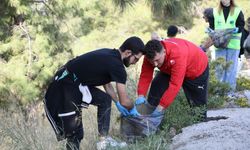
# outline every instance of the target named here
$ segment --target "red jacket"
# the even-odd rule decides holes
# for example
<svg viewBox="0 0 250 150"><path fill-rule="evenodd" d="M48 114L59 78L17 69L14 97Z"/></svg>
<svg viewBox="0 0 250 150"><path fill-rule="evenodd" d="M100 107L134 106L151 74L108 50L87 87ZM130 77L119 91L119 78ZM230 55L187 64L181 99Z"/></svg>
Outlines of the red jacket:
<svg viewBox="0 0 250 150"><path fill-rule="evenodd" d="M206 53L204 52L198 47L194 44L186 40L182 39L175 38L171 38L161 41L161 42L166 52L165 60L163 65L159 68L161 72L165 73L170 75L170 81L168 89L164 93L160 101L160 105L166 108L172 103L179 91L183 83L184 79L194 79L201 75L205 70L208 64L208 59ZM146 57L144 57L143 65L142 66L141 73L138 85L138 95L146 95L150 84L152 80L153 76L154 66L148 61Z"/></svg>

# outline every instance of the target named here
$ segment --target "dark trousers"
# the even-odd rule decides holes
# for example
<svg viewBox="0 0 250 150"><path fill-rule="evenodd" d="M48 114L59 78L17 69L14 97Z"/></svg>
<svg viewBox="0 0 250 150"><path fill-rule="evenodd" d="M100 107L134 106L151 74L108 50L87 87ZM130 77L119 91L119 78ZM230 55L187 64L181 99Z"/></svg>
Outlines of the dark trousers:
<svg viewBox="0 0 250 150"><path fill-rule="evenodd" d="M59 78L65 69L57 71L55 78L51 84L50 84L45 96L45 101L44 99L46 115L52 126L56 134L58 140L67 139L67 149L79 149L80 142L83 138L84 134L83 129L81 109L82 107L82 94L79 89L80 82L71 74L67 75L62 79L58 80L58 76ZM107 94L101 90L93 86L88 86L90 92L92 96L92 100L90 104L97 106L97 116L98 128L99 134L104 136L108 134L110 124L111 104L111 97Z"/></svg>
<svg viewBox="0 0 250 150"><path fill-rule="evenodd" d="M185 79L184 80L182 86L186 97L190 106L193 107L198 106L203 106L207 104L208 90L208 83L209 71L209 67L207 67L203 73L200 76L193 80ZM159 103L161 98L166 90L168 89L171 76L167 74L160 72L158 72L154 78L152 82L148 96L148 101L150 105L157 106Z"/></svg>

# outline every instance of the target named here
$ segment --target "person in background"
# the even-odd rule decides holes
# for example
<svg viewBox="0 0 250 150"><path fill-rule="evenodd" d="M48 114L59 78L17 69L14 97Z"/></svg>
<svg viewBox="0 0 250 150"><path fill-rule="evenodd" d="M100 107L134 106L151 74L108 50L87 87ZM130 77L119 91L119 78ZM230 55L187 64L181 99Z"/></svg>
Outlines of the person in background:
<svg viewBox="0 0 250 150"><path fill-rule="evenodd" d="M157 117L163 115L167 107L169 107L174 100L179 91L182 86L190 107L204 107L205 109L201 114L202 116L201 120L206 120L206 109L207 102L209 69L208 62L208 58L205 52L201 50L198 46L186 40L178 38L170 38L161 41L155 40L149 40L145 46L145 56L143 62L140 76L137 89L138 97L135 102L136 105L147 103L155 107L155 109L151 115ZM154 68L158 68L160 70L153 79ZM149 97L146 99L147 92ZM149 93L148 93L149 85L150 87Z"/></svg>
<svg viewBox="0 0 250 150"><path fill-rule="evenodd" d="M170 25L167 30L167 37L170 38L176 37L176 36L178 32L178 27L174 25Z"/></svg>
<svg viewBox="0 0 250 150"><path fill-rule="evenodd" d="M203 12L203 18L207 24L208 23L209 23L213 17L213 8L206 8ZM202 44L200 46L203 51L207 52L209 48L213 45L213 42L211 38L210 37L206 37L202 42ZM214 55L214 50L212 50L211 53L212 60L214 60L215 56L214 57L215 53Z"/></svg>
<svg viewBox="0 0 250 150"><path fill-rule="evenodd" d="M210 20L213 19L213 8L209 7L211 8L206 8L203 12L203 19L206 20L204 21L208 23L212 21Z"/></svg>
<svg viewBox="0 0 250 150"><path fill-rule="evenodd" d="M239 57L240 59L241 57L244 53L244 49L243 46L244 42L249 34L249 29L247 25L247 28L243 28L242 32L241 41L240 45L241 45ZM247 21L247 23L249 19L250 21L250 18L248 18Z"/></svg>
<svg viewBox="0 0 250 150"><path fill-rule="evenodd" d="M77 57L67 62L62 68L58 70L48 88L46 93L44 102L46 115L54 130L58 140L67 139L66 148L69 150L78 150L80 147L80 143L84 136L82 120L82 108L87 108L89 104L97 106L97 114L98 130L101 142L97 143L97 147L105 147L105 145L116 142L115 140L108 136L110 124L111 104L114 99L116 106L123 116L137 116L139 115L132 101L128 98L125 85L127 78L127 74L124 65L128 67L132 64L136 64L143 54L144 44L140 38L136 37L130 37L121 45L119 49L111 49L105 48L93 51L90 52ZM117 96L111 83L115 81L116 85ZM103 86L106 92L100 90L95 86Z"/></svg>
<svg viewBox="0 0 250 150"><path fill-rule="evenodd" d="M234 93L236 88L236 82L237 78L236 78L238 63L238 58L240 51L240 44L241 34L244 29L245 22L244 20L244 16L241 9L237 6L236 5L234 0L219 0L219 4L218 8L214 8L213 11L213 17L212 17L208 20L209 24L209 27L214 30L226 29L235 28L233 35L234 38L230 40L226 48L217 48L215 51L215 59L222 58L227 62L225 63L231 63L231 65L226 69L221 69L221 67L217 66L216 69L216 73L217 79L221 82L227 83L231 86L231 90L228 94L229 97L234 97Z"/></svg>
<svg viewBox="0 0 250 150"><path fill-rule="evenodd" d="M168 38L172 38L176 37L176 36L178 32L178 27L174 25L170 25L167 30L167 36ZM152 32L151 35L151 40L160 40L158 41L164 40L164 39L160 37L157 33L158 32Z"/></svg>
<svg viewBox="0 0 250 150"><path fill-rule="evenodd" d="M163 39L156 33L158 32L152 32L151 35L151 39L158 40L159 40L159 41Z"/></svg>
<svg viewBox="0 0 250 150"><path fill-rule="evenodd" d="M245 58L244 54L245 50L243 46L245 41L247 38L249 34L249 30L245 28L242 30L242 34L240 42L240 51L238 61L237 73L237 77L239 77L240 70L242 69L243 64L245 60Z"/></svg>

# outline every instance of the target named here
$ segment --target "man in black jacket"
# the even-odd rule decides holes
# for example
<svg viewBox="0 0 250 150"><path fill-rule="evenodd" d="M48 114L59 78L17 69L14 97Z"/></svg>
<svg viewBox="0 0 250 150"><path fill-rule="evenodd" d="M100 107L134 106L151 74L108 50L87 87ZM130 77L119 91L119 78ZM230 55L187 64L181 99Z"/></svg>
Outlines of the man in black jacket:
<svg viewBox="0 0 250 150"><path fill-rule="evenodd" d="M86 108L90 104L97 106L97 111L98 131L101 138L104 139L108 134L110 123L111 103L113 99L119 111L125 116L132 115L130 116L135 116L139 115L132 101L128 98L125 85L127 77L127 74L124 65L127 67L131 64L135 64L140 59L143 54L144 44L140 38L136 37L130 37L122 44L118 50L105 48L90 52L77 57L69 61L60 69L56 73L51 84L50 84L46 93L44 102L46 114L56 134L58 140L67 139L66 147L70 150L78 150L80 146L80 142L83 137L83 126L82 121L81 108ZM110 82L115 82L118 96L116 94ZM102 85L106 92L104 92L96 87Z"/></svg>

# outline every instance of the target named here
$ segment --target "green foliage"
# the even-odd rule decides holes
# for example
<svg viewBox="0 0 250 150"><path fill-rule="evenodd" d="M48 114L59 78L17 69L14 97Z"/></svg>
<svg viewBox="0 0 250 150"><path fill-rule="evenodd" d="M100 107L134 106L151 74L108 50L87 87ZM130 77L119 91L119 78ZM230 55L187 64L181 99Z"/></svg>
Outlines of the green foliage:
<svg viewBox="0 0 250 150"><path fill-rule="evenodd" d="M224 59L221 58L220 60L220 58L214 61L210 62L210 68L209 85L209 95L219 96L223 96L227 93L229 92L230 88L228 84L226 83L222 83L218 81L215 74L216 68L217 67L221 68L221 70L224 70L228 68L230 64L226 63Z"/></svg>
<svg viewBox="0 0 250 150"><path fill-rule="evenodd" d="M239 99L235 100L235 102L238 106L243 107L249 107L248 100L247 98L237 98Z"/></svg>
<svg viewBox="0 0 250 150"><path fill-rule="evenodd" d="M21 21L16 23L11 21L7 22L1 21L3 25L4 24L14 24L6 31L2 30L3 33L11 33L11 36L7 36L2 39L0 47L0 52L1 60L3 60L1 64L1 75L3 79L0 83L1 87L7 92L1 94L1 103L6 103L6 101L16 102L18 104L26 104L32 101L37 100L41 97L41 91L48 80L46 76L48 77L48 72L43 72L42 66L47 63L48 66L52 56L59 52L66 48L61 42L56 43L57 39L53 37L56 35L60 36L59 29L55 25L51 26L53 30L52 34L48 35L44 31L40 36L42 25L46 27L49 23L45 23L50 19L50 16L40 17L35 17L39 15L37 11L28 11L25 7L29 8L32 4L28 3L16 1L11 1L5 4L9 7L14 7L13 12L8 12L11 18L11 14L15 17L21 14L26 15L25 22ZM50 56L46 50L53 51ZM56 52L56 48L63 48L60 51ZM37 78L40 76L45 76L45 78ZM34 16L32 16L28 13L34 13ZM46 55L48 59L42 56ZM54 67L51 64L50 67ZM39 22L39 25L36 23Z"/></svg>
<svg viewBox="0 0 250 150"><path fill-rule="evenodd" d="M136 0L113 0L113 3L118 7L120 7L122 13L124 11L125 9L126 8L129 6L133 6Z"/></svg>
<svg viewBox="0 0 250 150"><path fill-rule="evenodd" d="M230 65L230 63L226 63L226 61L225 60L221 58L220 60L220 58L216 60L209 63L210 66L209 71L210 72L209 77L208 97L208 101L207 105L208 109L218 108L222 107L225 101L226 101L226 97L225 95L230 91L230 87L227 83L223 83L218 81L215 74L216 68L217 67L221 68L221 70L223 70L227 69Z"/></svg>
<svg viewBox="0 0 250 150"><path fill-rule="evenodd" d="M209 93L208 101L207 104L207 108L210 109L221 108L224 104L224 103L226 100L226 98L221 96L215 95L213 95Z"/></svg>
<svg viewBox="0 0 250 150"><path fill-rule="evenodd" d="M236 89L239 91L246 90L250 90L250 79L243 77L241 77L237 79L237 85Z"/></svg>
<svg viewBox="0 0 250 150"><path fill-rule="evenodd" d="M167 108L163 122L163 129L168 131L171 127L175 128L178 134L180 132L182 128L195 123L199 122L202 116L201 115L205 108L200 107L193 107L191 108L187 102L184 92L180 92L173 103Z"/></svg>
<svg viewBox="0 0 250 150"><path fill-rule="evenodd" d="M161 23L162 24L158 24L162 27L166 27L170 24L182 25L183 26L190 28L192 25L193 20L191 19L194 15L191 8L192 8L193 1L194 2L198 0L181 0L183 1L175 0L146 0L147 3L151 8L152 13L155 20ZM135 6L135 4L136 0L113 0L114 4L119 7L120 7L122 12L129 6ZM170 18L176 18L174 19L168 19Z"/></svg>
<svg viewBox="0 0 250 150"><path fill-rule="evenodd" d="M138 141L134 144L132 144L125 148L122 149L124 150L157 150L155 149L160 150L164 150L168 149L170 141L170 139L169 135L165 132L161 132L156 135L150 136L144 139L145 140Z"/></svg>
<svg viewBox="0 0 250 150"><path fill-rule="evenodd" d="M156 0L158 1L152 0L147 0L150 4L154 17L157 21L161 22L162 27L166 27L171 24L179 25L184 26L187 28L191 28L193 23L193 19L190 19L194 17L194 12L193 14L192 9L193 5L191 4L197 0L181 0L183 1L175 0ZM173 19L168 19L170 18L175 18Z"/></svg>

